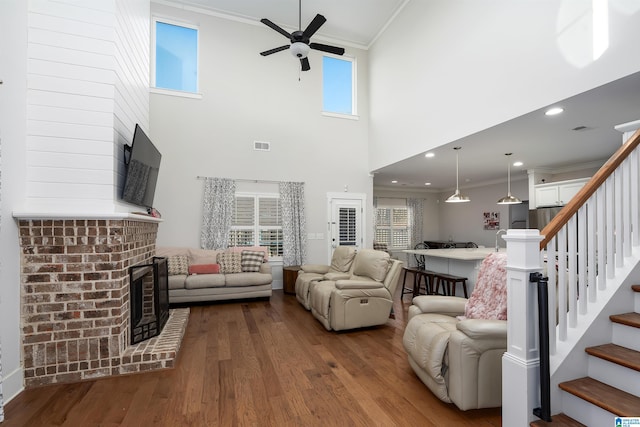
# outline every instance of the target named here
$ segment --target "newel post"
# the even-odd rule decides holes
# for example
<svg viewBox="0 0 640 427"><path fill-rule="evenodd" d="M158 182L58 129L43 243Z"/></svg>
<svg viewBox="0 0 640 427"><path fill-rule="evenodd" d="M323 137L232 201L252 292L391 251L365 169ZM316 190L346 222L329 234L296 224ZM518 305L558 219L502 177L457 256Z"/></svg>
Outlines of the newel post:
<svg viewBox="0 0 640 427"><path fill-rule="evenodd" d="M507 333L507 349L502 358L502 426L524 427L537 418L532 413L533 409L539 405L540 398L539 385L539 356L537 326L538 318L536 285L529 282L530 273L542 271L541 265L539 244L542 238L537 229L509 229L503 238L507 243L507 308L508 312Z"/></svg>

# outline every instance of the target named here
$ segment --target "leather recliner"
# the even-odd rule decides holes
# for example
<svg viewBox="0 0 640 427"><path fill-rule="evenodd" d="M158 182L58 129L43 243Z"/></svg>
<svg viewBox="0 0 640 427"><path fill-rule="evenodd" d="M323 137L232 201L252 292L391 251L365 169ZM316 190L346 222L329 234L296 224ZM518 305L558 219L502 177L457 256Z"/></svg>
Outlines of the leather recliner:
<svg viewBox="0 0 640 427"><path fill-rule="evenodd" d="M416 296L408 313L408 322L403 337L403 345L407 353L410 366L425 385L441 400L455 405L462 410L497 407L502 404L502 356L507 347L506 292L506 253L496 253L488 256L481 265L477 282L469 299L449 296Z"/></svg>
<svg viewBox="0 0 640 427"><path fill-rule="evenodd" d="M393 297L403 263L399 260L391 259L388 253L370 249L359 250L354 258L351 276L347 279L314 281L310 282L309 301L313 315L329 330L337 331L385 324L388 320L393 304Z"/></svg>
<svg viewBox="0 0 640 427"><path fill-rule="evenodd" d="M308 310L312 310L309 301L309 295L310 283L314 281L343 279L351 277L351 271L356 251L355 246L339 246L334 249L330 265L310 264L302 265L295 282L296 299Z"/></svg>

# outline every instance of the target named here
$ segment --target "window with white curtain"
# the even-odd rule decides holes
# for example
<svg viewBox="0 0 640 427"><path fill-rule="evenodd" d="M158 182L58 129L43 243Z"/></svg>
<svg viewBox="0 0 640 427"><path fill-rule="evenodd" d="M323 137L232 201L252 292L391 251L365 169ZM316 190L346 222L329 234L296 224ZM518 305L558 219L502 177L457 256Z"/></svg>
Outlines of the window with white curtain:
<svg viewBox="0 0 640 427"><path fill-rule="evenodd" d="M280 202L278 194L260 194L236 193L235 207L229 241L229 246L264 246L269 248L269 258L283 257L283 238Z"/></svg>
<svg viewBox="0 0 640 427"><path fill-rule="evenodd" d="M407 249L409 245L409 235L408 208L405 206L393 206L381 204L379 200L376 210L376 220L375 241L379 243L386 243L389 249Z"/></svg>

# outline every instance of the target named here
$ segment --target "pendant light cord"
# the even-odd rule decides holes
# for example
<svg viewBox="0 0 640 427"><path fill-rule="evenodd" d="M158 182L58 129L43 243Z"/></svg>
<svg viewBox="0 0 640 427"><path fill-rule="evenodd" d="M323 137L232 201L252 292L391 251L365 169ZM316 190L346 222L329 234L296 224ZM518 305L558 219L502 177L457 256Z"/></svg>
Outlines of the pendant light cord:
<svg viewBox="0 0 640 427"><path fill-rule="evenodd" d="M510 163L508 160L508 196L511 197L510 184ZM510 158L508 157L507 157L508 159Z"/></svg>

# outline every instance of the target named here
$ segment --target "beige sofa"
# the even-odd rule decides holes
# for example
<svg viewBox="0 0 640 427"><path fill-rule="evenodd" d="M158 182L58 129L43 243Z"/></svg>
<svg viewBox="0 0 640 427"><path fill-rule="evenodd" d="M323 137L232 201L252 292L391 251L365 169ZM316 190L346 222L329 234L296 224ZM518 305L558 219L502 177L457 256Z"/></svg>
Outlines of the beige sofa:
<svg viewBox="0 0 640 427"><path fill-rule="evenodd" d="M272 294L272 277L271 268L267 260L268 248L258 247L245 247L231 248L225 251L177 247L158 247L156 251L157 256L167 257L169 266L169 303L178 303L256 298L269 298ZM262 259L258 261L258 253L262 253Z"/></svg>
<svg viewBox="0 0 640 427"><path fill-rule="evenodd" d="M388 253L370 249L361 249L355 255L349 277L345 279L311 281L309 285L309 303L312 313L324 326L328 330L336 331L381 325L385 324L388 320L393 306L393 297L403 263L398 260L391 259Z"/></svg>

